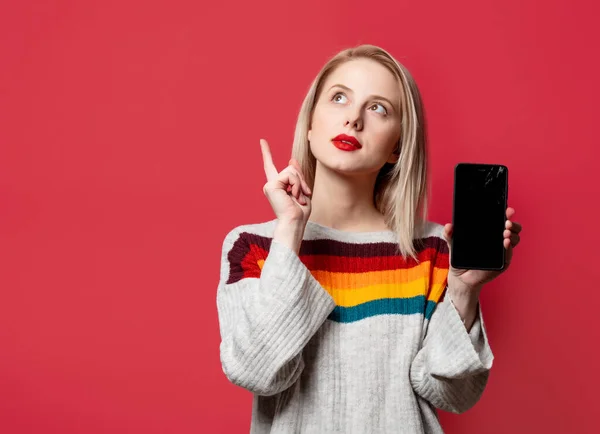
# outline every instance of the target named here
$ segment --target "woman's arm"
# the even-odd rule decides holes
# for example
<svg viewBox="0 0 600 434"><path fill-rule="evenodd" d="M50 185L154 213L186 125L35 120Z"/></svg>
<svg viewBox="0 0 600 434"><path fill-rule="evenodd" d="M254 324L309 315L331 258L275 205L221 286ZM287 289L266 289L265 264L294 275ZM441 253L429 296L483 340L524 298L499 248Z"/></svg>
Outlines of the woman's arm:
<svg viewBox="0 0 600 434"><path fill-rule="evenodd" d="M440 243L435 260L434 274L445 275L447 283L451 289L447 291L446 300L438 305L432 316L422 348L414 359L411 374L411 381L416 392L437 407L447 411L461 413L472 407L480 398L485 387L494 358L487 338L479 301L479 294L483 285L496 278L508 269L513 257L513 249L520 243L522 225L511 220L516 211L509 207L506 211L506 218L503 245L505 249L505 267L501 270L455 270L450 265L450 246L452 239L453 227L451 223L444 226L441 235L445 241Z"/></svg>
<svg viewBox="0 0 600 434"><path fill-rule="evenodd" d="M424 337L421 347L411 365L410 380L415 392L439 409L455 413L461 413L472 407L480 398L485 388L494 357L488 342L477 291L465 292L447 288L449 264L449 250L447 242L438 237L436 253L432 261L432 269L427 303L437 303L429 321L425 320L424 327Z"/></svg>
<svg viewBox="0 0 600 434"><path fill-rule="evenodd" d="M423 344L411 365L410 380L415 392L439 409L455 413L462 413L474 406L481 396L485 388L494 357L489 344L479 303L477 309L477 316L468 332L450 297L447 294L443 301L438 304L431 318Z"/></svg>
<svg viewBox="0 0 600 434"><path fill-rule="evenodd" d="M218 314L221 337L220 356L224 373L231 382L259 395L274 395L290 387L299 377L304 367L301 351L335 307L333 299L318 283L283 236L273 239L259 277L239 277L231 280L230 269L248 266L230 252L245 242L239 231L234 229L225 238L222 249L221 272L217 295Z"/></svg>

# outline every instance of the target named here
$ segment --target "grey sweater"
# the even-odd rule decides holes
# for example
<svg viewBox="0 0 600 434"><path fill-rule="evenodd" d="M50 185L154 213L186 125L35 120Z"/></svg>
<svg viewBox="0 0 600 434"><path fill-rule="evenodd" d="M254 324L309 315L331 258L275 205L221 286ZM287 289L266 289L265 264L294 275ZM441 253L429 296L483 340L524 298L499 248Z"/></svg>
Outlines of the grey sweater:
<svg viewBox="0 0 600 434"><path fill-rule="evenodd" d="M274 433L443 433L435 409L461 413L472 407L482 396L493 360L479 305L477 317L469 333L449 297L445 297L448 268L448 247L442 236L443 225L429 222L415 239L419 261L397 254L394 232L346 232L308 222L299 255L272 238L276 221L240 226L230 231L223 241L220 280L217 292L217 306L221 338L220 353L223 371L231 382L254 393L250 433Z"/></svg>

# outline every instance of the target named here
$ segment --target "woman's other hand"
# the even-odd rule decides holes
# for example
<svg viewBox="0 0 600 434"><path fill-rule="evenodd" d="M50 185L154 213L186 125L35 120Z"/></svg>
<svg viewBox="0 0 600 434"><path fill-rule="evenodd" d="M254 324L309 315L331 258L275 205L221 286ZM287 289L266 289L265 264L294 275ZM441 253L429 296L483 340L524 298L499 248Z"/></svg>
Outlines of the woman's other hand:
<svg viewBox="0 0 600 434"><path fill-rule="evenodd" d="M288 166L280 172L277 170L273 162L269 146L266 140L262 139L260 141L266 177L267 181L263 188L263 191L269 201L272 208L280 222L305 225L311 213L311 202L310 197L312 193L301 171L300 166L296 160L291 159Z"/></svg>

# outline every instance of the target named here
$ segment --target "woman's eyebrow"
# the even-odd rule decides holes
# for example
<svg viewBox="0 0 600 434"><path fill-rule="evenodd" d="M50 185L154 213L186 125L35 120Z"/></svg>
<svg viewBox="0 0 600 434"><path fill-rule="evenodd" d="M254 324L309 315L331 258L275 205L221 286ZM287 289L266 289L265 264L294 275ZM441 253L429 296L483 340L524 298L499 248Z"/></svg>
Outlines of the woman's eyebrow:
<svg viewBox="0 0 600 434"><path fill-rule="evenodd" d="M397 111L396 106L388 99L384 97L377 95L372 95L369 97L383 100L387 102L391 105L393 109ZM354 92L350 88L342 84L334 84L334 85L330 87L328 91L329 91L334 88L337 87L344 89L350 92Z"/></svg>

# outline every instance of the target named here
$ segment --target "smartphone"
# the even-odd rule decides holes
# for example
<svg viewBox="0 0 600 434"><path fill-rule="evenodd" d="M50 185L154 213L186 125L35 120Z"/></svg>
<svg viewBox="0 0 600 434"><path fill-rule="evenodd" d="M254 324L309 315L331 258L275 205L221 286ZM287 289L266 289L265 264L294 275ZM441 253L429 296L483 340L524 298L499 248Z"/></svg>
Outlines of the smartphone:
<svg viewBox="0 0 600 434"><path fill-rule="evenodd" d="M451 247L451 266L458 269L503 270L505 265L505 249L503 245L508 193L508 166L496 164L458 163L455 167L454 176L453 209L453 231Z"/></svg>

